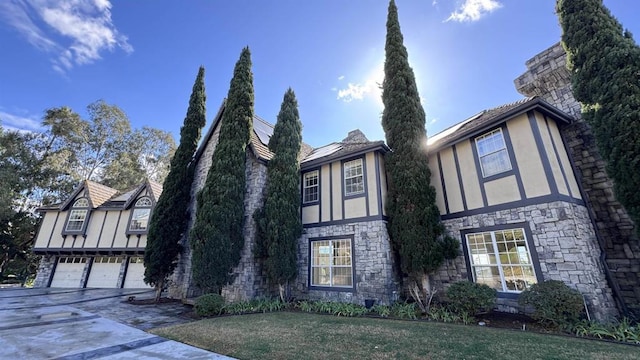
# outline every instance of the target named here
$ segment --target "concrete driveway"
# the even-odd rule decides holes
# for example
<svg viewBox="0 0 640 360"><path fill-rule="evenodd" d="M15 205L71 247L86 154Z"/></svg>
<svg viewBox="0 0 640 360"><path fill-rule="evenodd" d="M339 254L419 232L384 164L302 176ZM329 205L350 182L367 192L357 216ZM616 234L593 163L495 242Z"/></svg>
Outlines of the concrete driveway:
<svg viewBox="0 0 640 360"><path fill-rule="evenodd" d="M155 305L134 305L126 302L131 295L137 298L153 298L153 291L141 289L64 289L46 288L38 289L6 288L0 290L0 359L95 359L99 358L116 359L232 359L227 357L157 336L143 331L153 328L187 322L191 320L179 315L186 310L178 303Z"/></svg>

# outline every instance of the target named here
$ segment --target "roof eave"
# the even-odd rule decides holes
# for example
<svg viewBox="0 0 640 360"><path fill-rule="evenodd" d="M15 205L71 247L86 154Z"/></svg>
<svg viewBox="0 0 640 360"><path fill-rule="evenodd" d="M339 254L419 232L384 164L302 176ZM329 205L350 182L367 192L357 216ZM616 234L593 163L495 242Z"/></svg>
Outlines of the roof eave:
<svg viewBox="0 0 640 360"><path fill-rule="evenodd" d="M306 162L301 162L300 167L301 171L312 168L328 163L341 160L374 151L378 151L384 154L392 150L383 142L376 142L376 143L359 148L352 151L337 154L333 154Z"/></svg>
<svg viewBox="0 0 640 360"><path fill-rule="evenodd" d="M532 110L537 110L546 115L552 116L555 119L567 124L572 123L573 119L571 116L554 107L539 97L537 97L529 101L524 103L513 108L498 116L491 121L483 125L468 132L463 132L458 136L452 138L447 141L432 148L428 148L428 152L439 150L454 144L462 140L473 137L485 131L490 128L507 121L512 118L520 115Z"/></svg>

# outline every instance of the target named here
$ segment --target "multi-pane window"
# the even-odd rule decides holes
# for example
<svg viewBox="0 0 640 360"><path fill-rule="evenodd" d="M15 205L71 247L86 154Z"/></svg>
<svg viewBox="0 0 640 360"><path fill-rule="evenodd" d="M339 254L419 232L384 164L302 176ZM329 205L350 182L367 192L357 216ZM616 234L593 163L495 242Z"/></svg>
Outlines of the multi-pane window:
<svg viewBox="0 0 640 360"><path fill-rule="evenodd" d="M511 229L477 233L467 234L466 239L473 278L475 282L487 285L499 291L508 292L521 292L537 282L530 250L527 243L523 229Z"/></svg>
<svg viewBox="0 0 640 360"><path fill-rule="evenodd" d="M136 201L132 214L129 229L131 231L145 231L147 228L151 210L152 203L150 198L146 197L142 197Z"/></svg>
<svg viewBox="0 0 640 360"><path fill-rule="evenodd" d="M66 226L64 231L73 232L79 232L83 230L85 222L87 218L89 205L87 198L81 198L76 200L72 206Z"/></svg>
<svg viewBox="0 0 640 360"><path fill-rule="evenodd" d="M75 263L86 263L86 258L82 257L61 257L58 259L58 263L70 263L68 264Z"/></svg>
<svg viewBox="0 0 640 360"><path fill-rule="evenodd" d="M344 287L349 288L353 287L353 277L352 256L351 239L340 239L338 240L316 240L311 242L311 286L332 287Z"/></svg>
<svg viewBox="0 0 640 360"><path fill-rule="evenodd" d="M482 172L484 177L487 177L507 171L512 169L507 149L505 143L502 131L500 128L476 138L476 144Z"/></svg>
<svg viewBox="0 0 640 360"><path fill-rule="evenodd" d="M351 161L345 162L343 166L344 168L345 194L346 196L364 193L364 185L363 164L362 159L356 159Z"/></svg>
<svg viewBox="0 0 640 360"><path fill-rule="evenodd" d="M313 171L305 173L303 179L303 203L308 203L318 201L319 195L319 172L317 171Z"/></svg>

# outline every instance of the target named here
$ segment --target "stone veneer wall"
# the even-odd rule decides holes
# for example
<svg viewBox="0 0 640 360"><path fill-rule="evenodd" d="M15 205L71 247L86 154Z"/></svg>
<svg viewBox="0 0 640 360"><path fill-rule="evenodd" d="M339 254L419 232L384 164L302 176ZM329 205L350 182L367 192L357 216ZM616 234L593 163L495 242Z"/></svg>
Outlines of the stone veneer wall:
<svg viewBox="0 0 640 360"><path fill-rule="evenodd" d="M40 261L37 272L36 277L34 281L34 288L38 288L47 287L49 280L51 276L57 260L57 257L53 255L43 255Z"/></svg>
<svg viewBox="0 0 640 360"><path fill-rule="evenodd" d="M455 236L463 245L460 230L477 229L480 233L484 227L513 224L514 229L525 222L531 231L533 243L539 260L542 278L546 280L560 280L583 294L591 316L603 321L611 320L619 314L610 288L607 283L600 259L600 251L590 218L586 207L561 201L551 202L447 220L443 221L450 235ZM446 288L449 283L468 279L469 271L466 267L464 255L446 262L433 277L435 288ZM501 311L519 311L517 300L499 298L498 307Z"/></svg>
<svg viewBox="0 0 640 360"><path fill-rule="evenodd" d="M562 129L562 134L578 174L585 197L591 209L592 218L595 222L600 238L600 243L606 254L606 263L612 274L612 285L631 314L640 319L640 241L635 234L634 225L622 205L615 199L612 180L607 175L604 161L597 150L594 137L589 125L581 118L581 104L574 99L571 89L571 76L566 67L566 53L559 42L526 62L528 71L515 80L516 90L527 96L538 96L577 119L574 123Z"/></svg>
<svg viewBox="0 0 640 360"><path fill-rule="evenodd" d="M299 273L292 287L292 295L299 299L322 300L348 302L363 304L365 299L375 299L378 304L389 304L398 298L399 285L394 274L393 258L390 241L386 228L386 221L380 220L364 222L357 222L348 224L324 226L307 228L298 243L298 263ZM353 237L355 253L352 255L355 268L355 292L347 291L336 291L310 290L308 281L310 260L309 255L309 239L344 235Z"/></svg>
<svg viewBox="0 0 640 360"><path fill-rule="evenodd" d="M266 282L253 255L253 247L255 243L255 223L253 219L253 212L262 205L264 188L266 183L266 165L258 160L248 146L247 150L245 208L245 217L244 234L245 242L241 257L240 263L234 270L235 280L232 284L223 288L222 293L228 301L235 301L251 299L257 296L265 295L266 289ZM179 258L178 264L170 280L168 295L172 298L187 298L201 295L202 291L192 282L192 256L187 235L182 241L183 251ZM219 126L207 144L196 166L194 181L192 185L189 230L195 222L196 204L196 195L204 186L212 161L212 157L219 139Z"/></svg>

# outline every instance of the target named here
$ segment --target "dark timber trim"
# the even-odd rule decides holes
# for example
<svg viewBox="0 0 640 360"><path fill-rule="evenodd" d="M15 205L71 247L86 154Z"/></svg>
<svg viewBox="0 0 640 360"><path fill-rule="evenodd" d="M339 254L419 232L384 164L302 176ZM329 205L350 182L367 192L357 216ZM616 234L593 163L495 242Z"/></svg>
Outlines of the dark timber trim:
<svg viewBox="0 0 640 360"><path fill-rule="evenodd" d="M437 159L437 162L439 170L439 174L444 200L445 211L448 215L450 212L447 193L445 180L444 177L440 153L439 151L436 155Z"/></svg>
<svg viewBox="0 0 640 360"><path fill-rule="evenodd" d="M464 212L465 211L469 210L468 209L466 198L463 181L459 163L457 153L456 145L453 145L452 147L456 173L457 173L457 177L460 189Z"/></svg>
<svg viewBox="0 0 640 360"><path fill-rule="evenodd" d="M551 166L550 160L547 154L542 137L542 136L534 111L527 111L527 115L529 122L534 138L538 153L542 163L548 185L552 194L558 194L559 192L553 173Z"/></svg>

